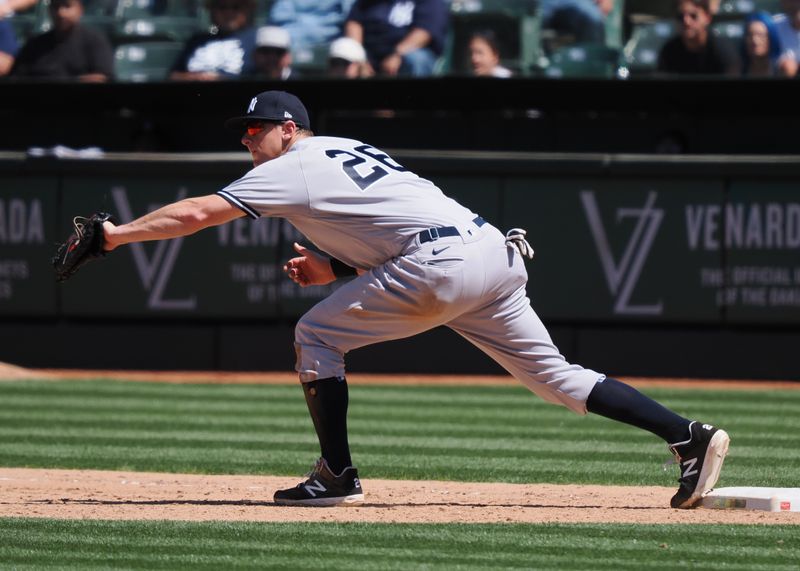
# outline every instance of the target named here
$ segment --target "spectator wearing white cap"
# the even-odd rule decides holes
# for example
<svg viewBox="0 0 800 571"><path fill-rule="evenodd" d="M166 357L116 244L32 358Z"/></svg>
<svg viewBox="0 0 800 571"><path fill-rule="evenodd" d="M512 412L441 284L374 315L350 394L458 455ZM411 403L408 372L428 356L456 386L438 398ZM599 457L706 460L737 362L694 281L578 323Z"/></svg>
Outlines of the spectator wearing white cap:
<svg viewBox="0 0 800 571"><path fill-rule="evenodd" d="M276 26L264 26L257 29L256 40L256 48L254 52L255 73L261 78L277 80L286 80L298 77L291 67L292 59L290 34L286 29Z"/></svg>
<svg viewBox="0 0 800 571"><path fill-rule="evenodd" d="M366 53L364 47L357 41L351 38L345 37L341 37L332 42L329 47L328 70L328 76L337 78L352 79L367 77L373 75L371 68L367 63Z"/></svg>

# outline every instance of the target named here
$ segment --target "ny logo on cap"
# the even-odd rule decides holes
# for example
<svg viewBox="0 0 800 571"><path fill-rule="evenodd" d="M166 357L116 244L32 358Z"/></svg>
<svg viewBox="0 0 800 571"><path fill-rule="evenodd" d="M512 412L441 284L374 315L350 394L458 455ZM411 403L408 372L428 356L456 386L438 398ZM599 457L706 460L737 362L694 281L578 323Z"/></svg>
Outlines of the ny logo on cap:
<svg viewBox="0 0 800 571"><path fill-rule="evenodd" d="M251 101L248 108L247 112L248 114L254 111L257 103L257 97L254 97Z"/></svg>

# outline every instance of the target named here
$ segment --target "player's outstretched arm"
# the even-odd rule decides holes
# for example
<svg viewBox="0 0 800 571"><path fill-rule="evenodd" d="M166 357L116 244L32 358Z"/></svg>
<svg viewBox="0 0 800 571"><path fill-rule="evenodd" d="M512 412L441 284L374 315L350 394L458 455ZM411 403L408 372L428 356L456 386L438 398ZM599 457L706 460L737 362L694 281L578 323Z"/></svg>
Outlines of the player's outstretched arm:
<svg viewBox="0 0 800 571"><path fill-rule="evenodd" d="M105 239L104 250L110 251L119 246L128 243L175 238L192 234L207 227L220 225L245 215L243 211L234 206L218 195L214 194L205 196L185 199L165 206L128 223L116 226L109 221L103 224Z"/></svg>
<svg viewBox="0 0 800 571"><path fill-rule="evenodd" d="M296 242L292 245L299 256L291 259L284 265L283 269L290 279L302 287L317 285L325 285L336 280L337 278L333 271L330 258L308 249Z"/></svg>

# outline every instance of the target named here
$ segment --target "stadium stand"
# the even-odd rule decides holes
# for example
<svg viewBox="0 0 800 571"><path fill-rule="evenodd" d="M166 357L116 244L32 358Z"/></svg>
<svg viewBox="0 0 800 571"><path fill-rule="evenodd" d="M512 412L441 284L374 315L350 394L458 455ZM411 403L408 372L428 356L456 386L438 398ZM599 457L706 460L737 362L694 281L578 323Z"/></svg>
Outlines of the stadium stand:
<svg viewBox="0 0 800 571"><path fill-rule="evenodd" d="M581 44L565 46L555 51L549 58L549 63L542 74L546 77L555 78L605 78L610 79L616 77L620 61L620 50L601 44Z"/></svg>
<svg viewBox="0 0 800 571"><path fill-rule="evenodd" d="M668 38L676 32L676 23L663 3L638 2L634 0L619 0L606 20L606 46L576 45L553 37L552 31L541 27L537 0L450 0L451 26L445 52L436 69L436 75L464 75L469 73L467 45L473 31L492 29L500 40L501 64L518 76L571 77L618 77L647 75L655 70L659 51ZM160 76L165 55L176 48L168 42L183 43L194 33L210 28L210 20L204 0L83 0L85 12L82 22L106 32L118 50L117 62L122 68L123 81L146 81ZM757 9L779 14L782 0L721 0L712 28L713 33L740 44L743 38L743 19ZM21 42L49 28L48 6L51 0L40 0L32 10L15 15L11 21ZM295 58L293 65L302 77L316 77L326 73L328 46L324 45ZM271 0L258 0L255 20L258 25L265 24ZM140 59L130 51L136 43L146 44L139 51L149 54Z"/></svg>
<svg viewBox="0 0 800 571"><path fill-rule="evenodd" d="M180 42L157 41L139 41L132 43L118 45L115 50L115 71L117 81L126 82L139 82L162 81L167 79L170 70L182 48Z"/></svg>

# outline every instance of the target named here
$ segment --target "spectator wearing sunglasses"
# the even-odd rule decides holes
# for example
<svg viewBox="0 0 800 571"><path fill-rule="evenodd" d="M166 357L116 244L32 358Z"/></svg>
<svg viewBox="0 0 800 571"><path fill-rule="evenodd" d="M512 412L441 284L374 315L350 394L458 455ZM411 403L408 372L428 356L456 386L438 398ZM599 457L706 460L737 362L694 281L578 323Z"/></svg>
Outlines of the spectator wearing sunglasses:
<svg viewBox="0 0 800 571"><path fill-rule="evenodd" d="M256 29L253 25L253 17L255 9L255 0L209 0L209 13L213 25L210 31L194 35L187 42L171 71L170 78L174 80L193 81L208 81L234 79L254 73L254 54L256 38Z"/></svg>
<svg viewBox="0 0 800 571"><path fill-rule="evenodd" d="M713 12L709 0L676 0L676 15L679 25L679 34L668 40L661 50L658 61L658 72L669 74L704 75L725 75L740 76L741 62L735 47L725 39L715 36L710 30Z"/></svg>

